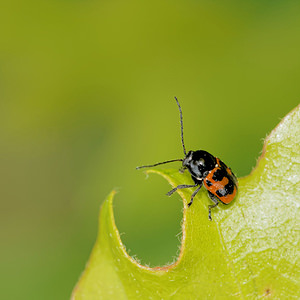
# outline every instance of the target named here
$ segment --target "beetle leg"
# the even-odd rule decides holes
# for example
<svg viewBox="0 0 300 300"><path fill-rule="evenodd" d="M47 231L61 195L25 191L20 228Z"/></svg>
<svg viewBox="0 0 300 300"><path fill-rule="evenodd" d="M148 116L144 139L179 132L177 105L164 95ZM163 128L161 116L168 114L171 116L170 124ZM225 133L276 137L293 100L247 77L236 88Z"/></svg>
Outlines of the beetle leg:
<svg viewBox="0 0 300 300"><path fill-rule="evenodd" d="M171 191L168 192L167 195L170 196L178 189L189 188L198 186L198 183L194 185L179 185L171 190Z"/></svg>
<svg viewBox="0 0 300 300"><path fill-rule="evenodd" d="M199 184L198 188L194 191L191 197L191 199L189 203L188 202L188 207L190 207L192 205L193 201L194 198L201 188L202 186L202 181L201 184Z"/></svg>
<svg viewBox="0 0 300 300"><path fill-rule="evenodd" d="M208 205L209 212L208 216L210 221L212 221L211 214L211 209L215 207L219 204L219 201L217 197L210 192L208 190L208 194L210 198L214 203L213 205Z"/></svg>

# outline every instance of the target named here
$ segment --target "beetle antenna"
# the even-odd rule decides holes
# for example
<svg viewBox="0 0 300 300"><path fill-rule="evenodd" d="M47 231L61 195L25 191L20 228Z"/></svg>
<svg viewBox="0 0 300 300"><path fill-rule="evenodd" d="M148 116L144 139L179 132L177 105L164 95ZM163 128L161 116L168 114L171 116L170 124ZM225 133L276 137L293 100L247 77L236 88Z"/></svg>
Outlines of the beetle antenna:
<svg viewBox="0 0 300 300"><path fill-rule="evenodd" d="M152 167L159 165L168 163L178 161L183 161L183 159L175 159L173 160L166 161L158 163L157 163L150 165L139 166L135 168L138 169Z"/></svg>
<svg viewBox="0 0 300 300"><path fill-rule="evenodd" d="M183 133L183 120L181 107L177 98L178 97L174 97L177 103L179 109L180 115L181 131L181 140L184 154L186 157L186 150L184 142Z"/></svg>

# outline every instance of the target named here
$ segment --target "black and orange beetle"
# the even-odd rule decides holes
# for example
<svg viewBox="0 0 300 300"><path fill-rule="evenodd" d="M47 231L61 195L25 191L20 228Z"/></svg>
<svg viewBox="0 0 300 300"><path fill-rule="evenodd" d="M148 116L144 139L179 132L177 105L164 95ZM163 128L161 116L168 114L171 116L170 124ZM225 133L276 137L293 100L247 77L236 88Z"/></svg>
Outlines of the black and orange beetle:
<svg viewBox="0 0 300 300"><path fill-rule="evenodd" d="M168 197L171 195L178 189L197 187L195 191L193 192L188 206L191 206L194 198L201 188L203 183L208 192L208 195L214 204L208 206L209 212L208 216L211 221L211 209L217 206L221 202L224 204L228 204L232 202L237 192L238 184L237 179L229 167L228 167L218 158L203 150L192 151L186 152L183 136L183 120L181 107L176 97L175 98L180 112L181 132L181 140L185 157L182 159L175 159L149 165L146 165L138 167L136 169L152 167L159 165L177 161L182 161L182 170L188 169L195 184L193 185L182 184L177 186L167 193Z"/></svg>

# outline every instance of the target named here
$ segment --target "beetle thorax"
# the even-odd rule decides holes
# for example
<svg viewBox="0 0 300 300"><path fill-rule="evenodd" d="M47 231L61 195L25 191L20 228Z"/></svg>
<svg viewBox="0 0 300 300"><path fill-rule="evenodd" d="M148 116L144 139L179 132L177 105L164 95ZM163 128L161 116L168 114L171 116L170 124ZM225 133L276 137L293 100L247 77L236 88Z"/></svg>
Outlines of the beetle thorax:
<svg viewBox="0 0 300 300"><path fill-rule="evenodd" d="M199 151L189 151L183 161L183 167L188 169L192 176L200 180L206 177L209 172L215 167L216 160L215 159L211 154L207 152L202 150L197 150Z"/></svg>

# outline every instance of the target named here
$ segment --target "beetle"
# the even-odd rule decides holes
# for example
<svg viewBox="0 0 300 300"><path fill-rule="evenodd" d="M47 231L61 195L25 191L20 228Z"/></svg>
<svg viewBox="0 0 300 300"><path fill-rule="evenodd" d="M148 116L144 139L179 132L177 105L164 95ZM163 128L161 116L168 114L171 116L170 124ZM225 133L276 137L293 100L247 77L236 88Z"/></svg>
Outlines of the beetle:
<svg viewBox="0 0 300 300"><path fill-rule="evenodd" d="M182 163L181 171L188 170L195 184L182 184L177 186L166 194L170 196L179 189L191 188L196 187L196 188L192 194L188 207L192 205L194 198L204 184L204 186L208 193L209 198L213 201L214 204L208 206L208 216L209 220L212 220L211 215L211 210L219 204L220 202L226 205L233 201L237 193L238 187L238 180L230 168L218 158L206 151L202 150L192 151L186 152L183 135L183 120L181 107L177 98L175 98L180 113L181 133L181 141L185 157L182 159L175 159L153 164L136 167L136 169L154 167L159 165L179 161L183 162Z"/></svg>

